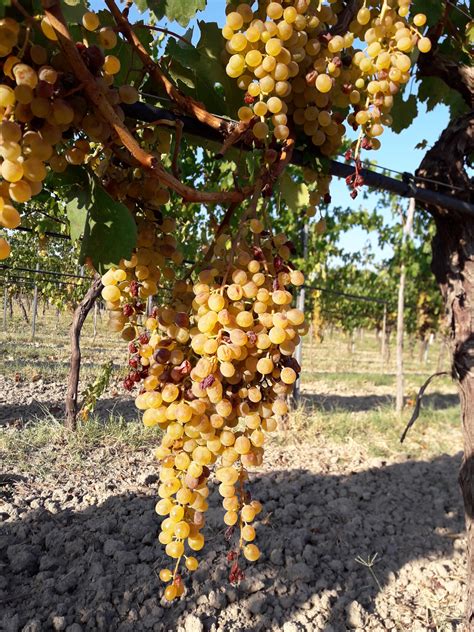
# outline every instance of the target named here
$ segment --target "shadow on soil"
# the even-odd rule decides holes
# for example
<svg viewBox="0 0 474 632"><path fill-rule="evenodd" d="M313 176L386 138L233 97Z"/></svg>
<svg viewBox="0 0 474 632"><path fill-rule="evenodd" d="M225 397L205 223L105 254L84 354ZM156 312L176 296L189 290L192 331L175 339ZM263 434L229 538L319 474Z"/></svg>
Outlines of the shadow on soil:
<svg viewBox="0 0 474 632"><path fill-rule="evenodd" d="M163 565L163 553L154 536L160 521L154 513L154 489L149 494L111 496L104 502L80 510L64 509L52 514L45 509L29 510L24 519L4 523L0 561L5 579L0 598L7 622L17 615L20 629L31 617L41 620L40 630L50 630L52 614L64 614L69 625L76 621L85 630L139 631L143 630L176 631L179 617L189 606L208 631L214 622L227 632L254 632L268 630L273 619L281 626L287 621L294 621L299 612L310 612L306 605L331 590L338 591L328 600L329 616L323 628L314 623L300 630L325 630L329 624L337 632L348 630L345 595L357 600L371 615L372 624L380 620L380 629L386 629L373 603L380 589L366 568L354 560L379 554L374 570L381 588L404 566L416 558L450 558L456 539L462 536L464 524L461 500L456 481L461 457L444 455L429 461L410 461L346 475L316 475L305 470L279 470L257 477L251 484L252 495L265 503L257 538L264 553L258 564L246 570L249 579L260 583L261 603L257 611L249 610L249 595L241 586L233 596L239 611L224 616L228 607L224 535L221 510L211 505L206 531L210 536L202 556L204 566L194 574L194 583L187 579L192 606L181 600L171 609L162 609L158 599L163 587L156 574ZM216 606L209 599L196 606L197 598L213 589L219 591L221 602ZM22 572L13 572L24 546L31 556ZM436 591L436 586L425 585L419 589ZM411 580L421 582L421 574Z"/></svg>
<svg viewBox="0 0 474 632"><path fill-rule="evenodd" d="M368 395L348 396L328 394L323 395L302 393L302 401L309 409L314 408L328 412L334 411L361 412L394 405L394 398L387 395ZM42 418L49 414L61 418L64 414L64 405L61 400L55 401L36 401L26 404L12 404L0 402L0 426L18 421L30 421L36 417ZM107 418L111 415L121 416L128 421L136 420L138 415L133 398L128 399L118 397L114 398L102 399L97 404L96 413L99 417ZM424 396L422 406L435 410L443 410L458 405L459 399L458 394L443 394L435 392Z"/></svg>
<svg viewBox="0 0 474 632"><path fill-rule="evenodd" d="M327 411L342 411L359 412L373 410L381 407L394 406L395 402L395 397L388 395L350 395L346 396L337 394L326 394L322 395L314 394L302 393L302 400L309 408L313 407L320 410ZM442 410L450 408L459 404L459 396L456 394L445 394L434 392L423 397L422 406L428 408L435 410Z"/></svg>

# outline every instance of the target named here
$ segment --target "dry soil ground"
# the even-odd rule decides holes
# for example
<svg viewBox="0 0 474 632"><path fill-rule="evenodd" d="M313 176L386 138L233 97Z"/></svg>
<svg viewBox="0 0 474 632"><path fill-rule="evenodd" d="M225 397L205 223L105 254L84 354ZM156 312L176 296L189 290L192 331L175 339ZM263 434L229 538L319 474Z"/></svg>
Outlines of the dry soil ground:
<svg viewBox="0 0 474 632"><path fill-rule="evenodd" d="M158 476L151 452L159 439L153 430L146 431L137 423L133 405L111 384L97 418L91 420L73 437L58 424L62 411L64 372L58 366L58 347L42 339L19 360L12 350L12 338L4 337L0 389L1 450L0 507L0 630L19 632L102 630L108 631L251 632L263 631L324 632L404 630L408 632L461 630L465 569L465 544L462 506L457 483L461 443L454 390L447 381L440 384L404 447L397 442L410 411L401 422L390 411L394 376L375 370L375 360L369 358L363 372L329 373L323 359L342 354L320 348L318 370L305 374L304 407L291 416L288 429L279 431L269 444L265 465L251 474L251 494L265 505L256 527L262 556L258 563L246 566L244 582L234 587L228 581L227 545L218 496L212 492L206 527L207 541L198 571L186 579L186 595L171 607L161 601L162 585L157 575L165 560L156 536L160 519L154 512ZM420 385L423 375L412 369L407 389ZM86 352L86 379L94 372L93 361ZM101 356L119 351L108 341Z"/></svg>

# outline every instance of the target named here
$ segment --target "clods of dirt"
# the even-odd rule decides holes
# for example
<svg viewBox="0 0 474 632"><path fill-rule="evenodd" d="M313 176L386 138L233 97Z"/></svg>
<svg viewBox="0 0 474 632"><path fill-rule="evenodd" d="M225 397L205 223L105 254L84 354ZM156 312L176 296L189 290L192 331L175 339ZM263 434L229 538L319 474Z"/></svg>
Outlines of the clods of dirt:
<svg viewBox="0 0 474 632"><path fill-rule="evenodd" d="M245 566L245 578L237 587L229 584L228 546L217 489L213 489L205 528L206 542L197 571L185 577L186 594L170 606L162 600L163 586L157 575L167 562L157 538L160 520L154 511L157 483L155 466L148 452L109 454L106 471L99 467L106 455L100 449L90 456L90 467L79 472L67 467L61 473L14 478L23 472L12 472L0 485L2 525L0 539L0 629L9 632L41 632L45 630L133 632L151 630L162 632L257 632L262 631L307 632L461 630L465 565L465 543L462 505L456 479L461 456L442 455L430 461L366 461L354 446L338 447L324 443L269 448L265 466L250 476L251 495L264 503L257 525L257 539L263 553L259 562Z"/></svg>

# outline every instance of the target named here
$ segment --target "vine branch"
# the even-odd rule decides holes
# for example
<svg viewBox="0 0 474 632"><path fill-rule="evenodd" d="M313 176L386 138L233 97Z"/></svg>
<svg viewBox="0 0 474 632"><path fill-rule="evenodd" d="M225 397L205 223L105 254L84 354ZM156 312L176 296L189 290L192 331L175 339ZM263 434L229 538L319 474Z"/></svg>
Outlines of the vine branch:
<svg viewBox="0 0 474 632"><path fill-rule="evenodd" d="M138 27L147 29L153 31L160 32L168 36L174 37L174 38L178 39L189 46L193 46L191 42L184 37L168 29L148 24L135 24L134 28Z"/></svg>
<svg viewBox="0 0 474 632"><path fill-rule="evenodd" d="M152 59L147 51L136 35L132 27L120 10L114 0L104 0L107 6L113 16L120 31L129 42L140 58L151 78L157 83L162 86L169 97L184 113L190 114L200 121L207 124L208 126L222 131L223 120L211 114L199 103L179 91L166 76L162 71L158 64ZM227 124L228 132L230 133L229 125Z"/></svg>
<svg viewBox="0 0 474 632"><path fill-rule="evenodd" d="M229 225L235 212L239 205L238 203L231 203L228 208L215 233L213 240L199 264L196 262L186 275L185 279L190 278L198 266L201 268L208 263L211 259L214 251L215 245L217 241L220 236Z"/></svg>
<svg viewBox="0 0 474 632"><path fill-rule="evenodd" d="M71 66L76 78L81 82L88 97L99 113L111 126L121 142L143 169L158 179L164 185L173 190L187 202L217 203L222 202L239 202L247 196L252 188L240 191L218 192L204 192L198 191L184 184L163 168L154 156L144 150L122 121L91 73L86 66L70 35L61 10L59 0L41 0L46 15L52 27L57 34L60 45ZM112 3L118 11L116 4ZM108 4L111 0L106 0Z"/></svg>

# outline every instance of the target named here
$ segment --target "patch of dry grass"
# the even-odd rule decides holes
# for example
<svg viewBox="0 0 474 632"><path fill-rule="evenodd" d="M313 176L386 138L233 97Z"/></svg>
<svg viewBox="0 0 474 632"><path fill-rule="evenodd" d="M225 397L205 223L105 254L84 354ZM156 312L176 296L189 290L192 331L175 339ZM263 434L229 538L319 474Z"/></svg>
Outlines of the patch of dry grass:
<svg viewBox="0 0 474 632"><path fill-rule="evenodd" d="M295 441L299 443L309 443L320 438L340 444L353 443L369 455L388 458L402 453L408 458L429 458L443 453L454 454L462 450L462 438L458 407L454 406L443 410L422 409L420 416L408 433L404 443L400 444L400 438L413 410L409 409L400 418L390 406L382 406L370 411L356 411L338 410L326 411L300 406L290 414L285 429L281 429L273 439L277 443L283 444L289 441Z"/></svg>
<svg viewBox="0 0 474 632"><path fill-rule="evenodd" d="M126 452L135 452L147 448L151 449L159 443L160 430L153 428L146 428L139 421L133 422L127 421L117 415L103 421L93 417L84 422L79 422L77 432L71 432L55 417L49 415L44 418L27 424L23 427L11 427L3 429L0 433L0 460L3 465L3 471L25 472L40 475L68 470L80 470L88 467L91 455L98 450L115 455ZM102 465L107 466L103 460Z"/></svg>

